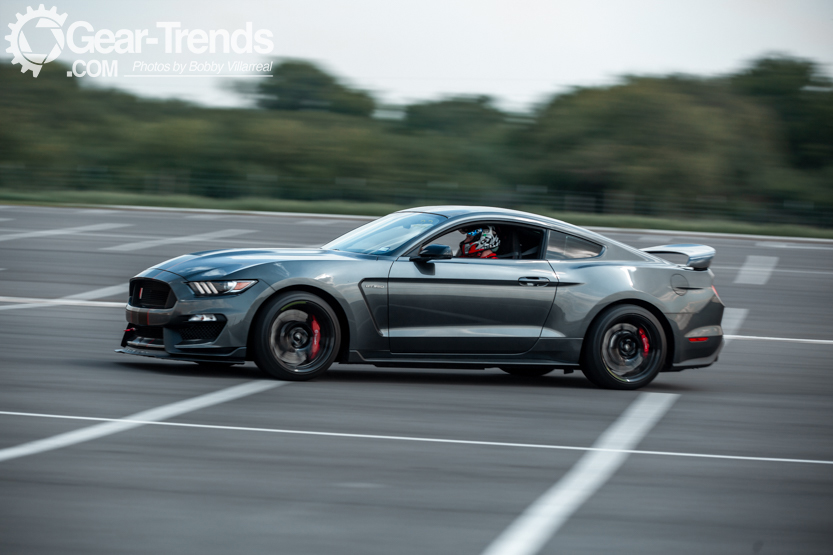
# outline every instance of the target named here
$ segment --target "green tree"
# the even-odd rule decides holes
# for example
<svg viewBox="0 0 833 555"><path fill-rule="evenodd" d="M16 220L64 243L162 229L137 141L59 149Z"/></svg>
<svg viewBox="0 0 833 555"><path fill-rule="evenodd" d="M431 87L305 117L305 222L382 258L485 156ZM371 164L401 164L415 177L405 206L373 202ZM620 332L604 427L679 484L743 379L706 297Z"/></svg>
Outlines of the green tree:
<svg viewBox="0 0 833 555"><path fill-rule="evenodd" d="M784 56L762 58L754 62L751 67L731 77L730 84L735 91L764 103L777 113L783 123L791 163L800 168L818 168L833 163L833 83L830 78L822 74L819 66L812 61Z"/></svg>
<svg viewBox="0 0 833 555"><path fill-rule="evenodd" d="M468 135L481 131L485 128L499 124L505 120L504 114L492 105L492 99L486 95L475 97L457 97L439 101L414 104L407 107L406 112L405 124L408 128L416 130L430 130L449 134Z"/></svg>
<svg viewBox="0 0 833 555"><path fill-rule="evenodd" d="M732 95L720 83L683 77L653 78L630 77L623 84L611 87L580 89L554 98L539 111L535 123L517 136L514 142L529 180L563 190L601 195L605 191L621 191L655 197L682 193L698 195L754 194L765 170L779 158L773 141L774 129L766 112L754 103Z"/></svg>
<svg viewBox="0 0 833 555"><path fill-rule="evenodd" d="M286 61L275 66L272 78L262 80L257 90L260 97L258 101L259 106L266 109L295 111L306 110L326 111L357 116L369 117L374 111L375 103L372 97L366 92L351 89L339 83L337 79L310 62L300 61Z"/></svg>

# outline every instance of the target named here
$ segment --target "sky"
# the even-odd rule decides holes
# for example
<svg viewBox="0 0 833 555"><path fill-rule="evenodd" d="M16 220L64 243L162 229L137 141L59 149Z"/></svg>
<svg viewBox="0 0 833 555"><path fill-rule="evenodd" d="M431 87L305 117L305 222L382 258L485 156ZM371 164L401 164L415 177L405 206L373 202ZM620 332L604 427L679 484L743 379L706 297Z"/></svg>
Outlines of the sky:
<svg viewBox="0 0 833 555"><path fill-rule="evenodd" d="M149 29L150 36L164 36L157 22L179 22L182 29L225 30L231 33L251 22L254 29L271 32L272 50L268 53L225 54L165 53L163 47L146 45L142 54L77 54L64 47L58 59L67 64L79 59L119 60L118 77L83 78L83 84L120 87L144 96L177 98L213 106L239 106L248 102L229 83L258 78L172 76L164 71L139 77L133 63L256 62L282 58L300 58L316 62L350 85L370 91L382 103L399 104L458 95L490 94L505 109L524 111L554 94L574 87L612 84L623 75L683 73L712 76L736 71L764 54L781 53L816 60L828 75L833 75L833 0L568 0L440 0L308 0L92 1L62 0L46 4L68 14L63 30L74 22L87 21L95 30ZM3 27L31 4L25 0L1 0L0 17ZM36 29L32 22L25 30L34 47ZM43 71L57 71L57 66L46 64Z"/></svg>

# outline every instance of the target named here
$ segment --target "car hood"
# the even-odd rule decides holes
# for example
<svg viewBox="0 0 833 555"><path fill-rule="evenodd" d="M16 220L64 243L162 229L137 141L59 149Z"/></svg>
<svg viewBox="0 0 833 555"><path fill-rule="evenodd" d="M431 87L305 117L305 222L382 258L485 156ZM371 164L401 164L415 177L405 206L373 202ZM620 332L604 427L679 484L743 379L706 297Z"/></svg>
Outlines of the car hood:
<svg viewBox="0 0 833 555"><path fill-rule="evenodd" d="M339 251L316 249L282 248L267 249L234 249L207 251L189 254L173 258L152 267L156 269L166 270L187 279L220 279L228 275L263 264L310 260L329 260L336 261L366 259L376 260L375 256Z"/></svg>

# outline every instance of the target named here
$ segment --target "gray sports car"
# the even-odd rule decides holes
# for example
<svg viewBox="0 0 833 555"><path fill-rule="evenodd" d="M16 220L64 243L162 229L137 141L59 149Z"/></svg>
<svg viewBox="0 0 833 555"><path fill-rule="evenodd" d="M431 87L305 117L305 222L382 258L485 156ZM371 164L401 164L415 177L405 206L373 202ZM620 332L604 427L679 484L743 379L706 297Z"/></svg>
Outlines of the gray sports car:
<svg viewBox="0 0 833 555"><path fill-rule="evenodd" d="M708 268L716 251L704 245L670 245L638 250L582 228L531 213L487 207L435 206L402 210L366 224L316 249L271 248L215 250L180 256L152 267L131 279L126 315L129 323L118 352L208 364L235 364L251 360L278 380L308 380L325 372L334 362L403 367L498 368L517 376L536 377L560 368L568 373L579 369L598 387L633 390L649 383L661 372L708 366L715 362L723 343L721 323L724 307L713 286L713 273Z"/></svg>

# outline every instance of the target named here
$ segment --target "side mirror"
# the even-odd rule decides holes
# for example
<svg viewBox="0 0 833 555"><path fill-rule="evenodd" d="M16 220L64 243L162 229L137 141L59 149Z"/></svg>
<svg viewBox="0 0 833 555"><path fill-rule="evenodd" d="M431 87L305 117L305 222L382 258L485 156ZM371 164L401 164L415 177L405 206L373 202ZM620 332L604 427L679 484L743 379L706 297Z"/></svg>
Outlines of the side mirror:
<svg viewBox="0 0 833 555"><path fill-rule="evenodd" d="M418 256L409 257L412 262L426 262L434 260L450 259L453 258L453 252L450 246L437 244L432 244L426 246L420 250Z"/></svg>

